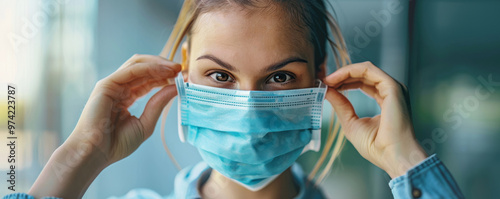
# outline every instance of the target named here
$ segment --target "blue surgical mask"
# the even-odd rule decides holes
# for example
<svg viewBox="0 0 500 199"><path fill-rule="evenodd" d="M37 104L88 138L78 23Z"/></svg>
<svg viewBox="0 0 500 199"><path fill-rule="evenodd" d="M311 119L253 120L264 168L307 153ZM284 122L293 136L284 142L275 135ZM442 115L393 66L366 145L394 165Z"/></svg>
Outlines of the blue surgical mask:
<svg viewBox="0 0 500 199"><path fill-rule="evenodd" d="M208 165L220 173L252 191L260 190L271 182L281 173L291 166L303 152L310 150L318 151L320 147L322 109L326 88L320 81L318 88L313 88L273 91L249 91L219 88L200 85L184 82L182 74L178 75L176 82L179 98L179 119L179 134L181 141L187 141L198 149L201 156Z"/></svg>

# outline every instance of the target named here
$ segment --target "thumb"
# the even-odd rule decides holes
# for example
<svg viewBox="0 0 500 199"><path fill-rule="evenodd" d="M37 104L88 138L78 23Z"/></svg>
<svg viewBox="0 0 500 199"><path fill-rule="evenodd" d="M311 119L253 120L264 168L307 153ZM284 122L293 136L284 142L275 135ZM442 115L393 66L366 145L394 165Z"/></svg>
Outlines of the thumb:
<svg viewBox="0 0 500 199"><path fill-rule="evenodd" d="M329 101L337 115L342 125L342 126L347 127L351 120L359 119L355 112L353 107L349 100L343 95L336 90L332 88L328 88L326 95L326 99ZM349 132L345 132L343 133L347 133Z"/></svg>
<svg viewBox="0 0 500 199"><path fill-rule="evenodd" d="M139 119L142 124L144 128L144 140L151 136L154 130L156 124L161 113L163 109L168 103L171 100L177 95L177 91L175 85L169 85L164 87L154 95L151 98L146 105L145 109L143 113Z"/></svg>

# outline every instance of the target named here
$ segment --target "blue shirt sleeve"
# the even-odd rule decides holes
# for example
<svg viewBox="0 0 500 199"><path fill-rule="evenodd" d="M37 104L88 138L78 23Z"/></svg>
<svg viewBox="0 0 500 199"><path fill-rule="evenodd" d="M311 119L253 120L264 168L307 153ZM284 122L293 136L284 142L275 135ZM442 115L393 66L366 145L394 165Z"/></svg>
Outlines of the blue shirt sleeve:
<svg viewBox="0 0 500 199"><path fill-rule="evenodd" d="M140 188L137 188L130 191L125 195L121 197L114 197L114 196L107 199L165 199L152 190ZM24 193L15 193L4 196L3 199L36 199L32 196ZM60 199L62 198L52 197L44 197L40 199Z"/></svg>
<svg viewBox="0 0 500 199"><path fill-rule="evenodd" d="M2 199L36 199L32 196L24 193L12 193L14 194L9 194L3 197ZM42 198L40 199L59 199L61 198L51 197L44 197Z"/></svg>
<svg viewBox="0 0 500 199"><path fill-rule="evenodd" d="M422 162L411 169L405 174L393 179L388 183L395 199L410 199L414 198L425 199L443 198L452 199L463 199L464 197L455 181L448 170L435 154L426 159Z"/></svg>

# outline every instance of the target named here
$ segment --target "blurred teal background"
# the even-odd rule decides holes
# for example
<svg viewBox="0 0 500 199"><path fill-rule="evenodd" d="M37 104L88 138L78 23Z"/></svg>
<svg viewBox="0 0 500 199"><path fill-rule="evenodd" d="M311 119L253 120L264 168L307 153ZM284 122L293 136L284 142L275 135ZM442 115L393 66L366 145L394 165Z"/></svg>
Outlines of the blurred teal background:
<svg viewBox="0 0 500 199"><path fill-rule="evenodd" d="M500 11L500 1L488 0L330 0L347 42L353 62L371 61L399 81L409 86L413 119L417 138L429 154L437 153L452 173L467 198L497 198L495 188L500 186L500 86ZM86 101L96 82L110 74L133 54L159 54L169 35L182 3L180 0L63 0L59 1L27 0L14 2L3 0L0 7L0 58L2 62L1 84L14 83L18 86L18 132L22 146L18 151L17 190L27 192L53 151L64 141L74 128ZM102 198L125 195L130 189L141 187L152 189L163 195L171 192L176 169L165 153L161 143L158 123L154 134L134 154L104 170L89 188L84 198ZM391 198L387 174L362 158L348 142L329 177L323 184L324 191L332 198ZM182 166L194 164L201 159L193 147L178 140L177 134L176 107L173 107L167 119L167 143ZM374 101L358 91L351 91L349 95L359 116L373 116L380 112ZM138 116L153 92L138 100L129 110ZM316 154L310 152L299 160L307 170ZM13 45L9 39L13 34L22 36L23 42ZM9 194L5 180L0 180L0 195ZM0 161L0 173L6 172L6 161ZM7 153L2 146L1 157L5 157ZM5 122L1 122L0 129L6 129ZM2 100L1 111L6 109Z"/></svg>

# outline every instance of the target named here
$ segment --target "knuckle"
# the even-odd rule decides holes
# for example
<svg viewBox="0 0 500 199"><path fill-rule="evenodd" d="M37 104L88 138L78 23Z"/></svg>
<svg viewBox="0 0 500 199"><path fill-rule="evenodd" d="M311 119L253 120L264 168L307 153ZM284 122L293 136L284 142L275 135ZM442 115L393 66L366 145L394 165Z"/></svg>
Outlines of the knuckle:
<svg viewBox="0 0 500 199"><path fill-rule="evenodd" d="M103 86L104 83L105 85L105 79L100 79L102 80L98 80L95 85L95 88L98 88Z"/></svg>
<svg viewBox="0 0 500 199"><path fill-rule="evenodd" d="M400 94L405 95L407 93L407 89L405 85L400 83L396 81L394 81L389 84L389 86L390 90L395 94Z"/></svg>
<svg viewBox="0 0 500 199"><path fill-rule="evenodd" d="M97 94L104 94L109 96L113 98L115 98L120 95L119 94L124 92L124 89L113 83L114 82L109 81L105 78L100 80L96 83L93 93L94 92Z"/></svg>
<svg viewBox="0 0 500 199"><path fill-rule="evenodd" d="M142 54L135 54L127 61L131 63L127 65L131 65L138 62L142 59L143 59L144 55Z"/></svg>
<svg viewBox="0 0 500 199"><path fill-rule="evenodd" d="M402 90L400 85L396 82L394 81L389 82L387 84L387 88L391 90L391 91L395 91L398 92Z"/></svg>
<svg viewBox="0 0 500 199"><path fill-rule="evenodd" d="M370 67L375 65L370 61L366 61L362 63L365 63L363 64L369 67Z"/></svg>

